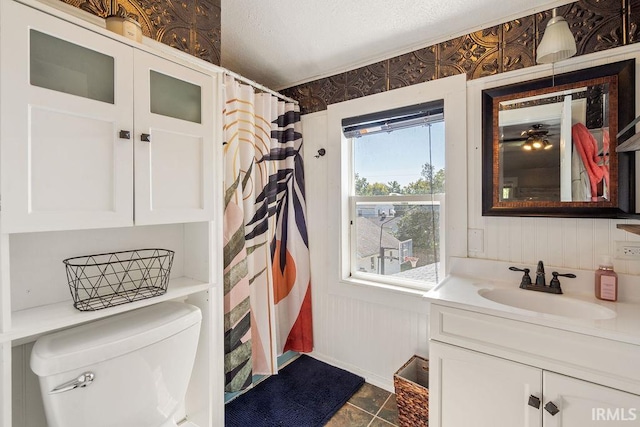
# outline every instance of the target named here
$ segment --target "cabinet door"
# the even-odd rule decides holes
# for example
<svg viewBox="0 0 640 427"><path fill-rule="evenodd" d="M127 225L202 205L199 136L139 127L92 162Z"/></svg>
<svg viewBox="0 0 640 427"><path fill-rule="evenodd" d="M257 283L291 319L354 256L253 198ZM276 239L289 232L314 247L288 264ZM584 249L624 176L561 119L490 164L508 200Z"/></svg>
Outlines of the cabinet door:
<svg viewBox="0 0 640 427"><path fill-rule="evenodd" d="M2 5L0 59L2 66L0 79L1 101L1 170L2 224L3 232L15 232L124 226L133 225L133 149L131 141L120 138L120 130L132 130L133 104L132 70L133 54L130 47L13 1L3 1Z"/></svg>
<svg viewBox="0 0 640 427"><path fill-rule="evenodd" d="M580 427L595 426L620 427L640 424L640 396L628 393L554 373L545 371L543 377L544 406L552 404L556 407L558 412L553 416L548 410L543 410L544 427Z"/></svg>
<svg viewBox="0 0 640 427"><path fill-rule="evenodd" d="M144 52L135 51L135 74L135 224L155 224L177 222L206 221L212 219L214 198L213 99L213 77Z"/></svg>
<svg viewBox="0 0 640 427"><path fill-rule="evenodd" d="M465 349L436 342L430 340L430 383L429 408L430 414L429 427L464 427L468 426L481 427L541 427L541 410L528 405L530 395L541 400L542 371L539 369Z"/></svg>

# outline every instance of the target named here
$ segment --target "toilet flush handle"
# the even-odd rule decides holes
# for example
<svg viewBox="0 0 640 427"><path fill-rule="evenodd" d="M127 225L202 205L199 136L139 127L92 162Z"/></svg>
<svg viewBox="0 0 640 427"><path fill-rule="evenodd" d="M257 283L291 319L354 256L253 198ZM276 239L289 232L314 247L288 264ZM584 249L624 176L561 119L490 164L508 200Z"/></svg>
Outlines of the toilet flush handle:
<svg viewBox="0 0 640 427"><path fill-rule="evenodd" d="M69 391L78 388L87 386L91 384L95 378L95 374L92 372L85 372L74 379L58 386L49 392L49 394L55 394Z"/></svg>

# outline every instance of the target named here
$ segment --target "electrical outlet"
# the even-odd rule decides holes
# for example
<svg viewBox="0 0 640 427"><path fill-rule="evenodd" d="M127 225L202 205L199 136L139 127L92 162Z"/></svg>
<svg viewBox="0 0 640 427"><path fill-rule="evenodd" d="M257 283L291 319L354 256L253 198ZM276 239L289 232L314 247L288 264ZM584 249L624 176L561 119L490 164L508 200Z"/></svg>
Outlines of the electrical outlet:
<svg viewBox="0 0 640 427"><path fill-rule="evenodd" d="M616 241L616 254L615 258L618 259L636 260L640 260L640 241Z"/></svg>

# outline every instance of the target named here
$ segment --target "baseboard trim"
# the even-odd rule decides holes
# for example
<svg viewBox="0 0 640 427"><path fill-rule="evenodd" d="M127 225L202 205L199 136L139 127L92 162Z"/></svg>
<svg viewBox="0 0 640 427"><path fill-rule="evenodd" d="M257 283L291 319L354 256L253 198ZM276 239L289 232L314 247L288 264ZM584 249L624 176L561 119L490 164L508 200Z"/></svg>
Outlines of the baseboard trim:
<svg viewBox="0 0 640 427"><path fill-rule="evenodd" d="M353 365L341 361L321 353L315 351L308 354L313 357L321 361L345 370L360 376L364 377L366 382L381 388L392 393L395 393L393 382L393 378L386 378L365 370Z"/></svg>

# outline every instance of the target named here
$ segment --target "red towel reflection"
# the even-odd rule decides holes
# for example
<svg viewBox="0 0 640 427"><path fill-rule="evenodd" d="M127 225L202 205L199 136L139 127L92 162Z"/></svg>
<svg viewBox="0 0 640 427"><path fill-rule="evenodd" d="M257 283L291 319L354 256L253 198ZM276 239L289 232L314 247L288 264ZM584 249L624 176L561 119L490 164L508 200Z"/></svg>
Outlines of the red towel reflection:
<svg viewBox="0 0 640 427"><path fill-rule="evenodd" d="M599 156L597 142L593 136L583 123L576 123L572 128L572 140L582 160L589 177L591 193L591 197L593 201L598 200L598 195L597 186L602 180L608 178L607 155L608 157L608 141L604 141L603 146L603 156Z"/></svg>

